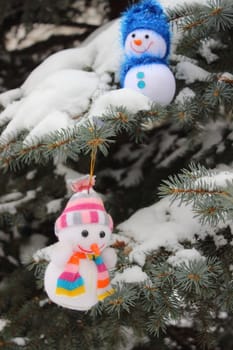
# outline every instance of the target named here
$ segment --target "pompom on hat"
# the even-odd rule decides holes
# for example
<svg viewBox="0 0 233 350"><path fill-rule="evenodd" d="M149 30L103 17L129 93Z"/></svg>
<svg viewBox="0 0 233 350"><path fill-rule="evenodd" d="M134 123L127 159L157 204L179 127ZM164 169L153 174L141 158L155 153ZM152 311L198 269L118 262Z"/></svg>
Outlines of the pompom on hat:
<svg viewBox="0 0 233 350"><path fill-rule="evenodd" d="M132 6L122 14L121 24L122 42L123 46L128 35L135 30L142 29L152 30L162 36L165 41L167 45L167 50L166 57L169 53L170 43L170 30L168 20L161 5L155 0L143 0L138 3Z"/></svg>
<svg viewBox="0 0 233 350"><path fill-rule="evenodd" d="M71 186L72 189L75 193L71 197L61 215L57 219L55 223L55 234L58 236L61 231L69 227L75 227L79 225L92 224L98 224L108 226L112 232L113 226L113 222L111 217L106 211L102 200L92 188L94 184L95 180L93 177L91 185L89 179L89 175L81 178L77 181L72 183Z"/></svg>

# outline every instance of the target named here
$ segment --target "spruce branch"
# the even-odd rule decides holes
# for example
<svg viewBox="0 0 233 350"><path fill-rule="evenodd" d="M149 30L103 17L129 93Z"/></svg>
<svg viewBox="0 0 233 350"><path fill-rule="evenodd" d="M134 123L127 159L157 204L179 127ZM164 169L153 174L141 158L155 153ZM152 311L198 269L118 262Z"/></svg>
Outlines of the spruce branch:
<svg viewBox="0 0 233 350"><path fill-rule="evenodd" d="M146 111L140 111L135 114L129 112L123 107L114 108L110 107L106 114L91 121L86 121L81 125L66 129L58 130L43 137L39 138L34 137L26 142L24 141L27 131L24 131L18 135L12 135L11 141L2 142L0 146L0 166L6 170L9 169L18 170L23 166L35 163L44 165L53 159L59 159L65 161L69 158L76 161L81 154L89 154L95 146L107 157L109 144L117 141L117 137L123 133L127 133L132 141L137 142L143 142L147 136L147 131L152 127L159 126L166 121L179 124L180 128L186 127L190 128L199 129L200 125L205 123L208 118L215 118L216 113L222 110L231 113L233 102L232 98L233 92L233 85L223 80L216 76L212 76L209 80L203 83L203 87L194 99L189 99L182 103L174 103L166 107L161 106L156 104L152 104L151 109Z"/></svg>
<svg viewBox="0 0 233 350"><path fill-rule="evenodd" d="M143 310L148 313L152 312L153 310L153 313L156 309L155 305L154 300L156 300L158 295L159 289L155 285L149 284L143 284L142 283L141 288L142 306Z"/></svg>
<svg viewBox="0 0 233 350"><path fill-rule="evenodd" d="M130 325L137 330L139 326L140 332L154 336L159 336L166 331L172 321L178 322L187 313L192 313L193 320L198 322L203 321L208 330L213 319L210 315L210 310L215 310L220 305L221 301L218 297L219 293L219 289L224 288L226 299L225 307L231 307L233 298L230 287L225 280L225 273L221 263L215 258L207 259L203 259L184 262L173 266L167 263L151 264L148 273L150 280L138 284L124 283L116 286L115 293L94 307L87 313L80 313L82 317L80 325L80 331L85 332L82 339L88 330L86 329L87 325L91 326L98 322L99 328L106 329L109 322L114 325L114 329L108 329L108 337L102 336L102 347L103 341L109 343L113 339L111 335L120 332L118 337L122 336L120 330L125 324ZM48 306L47 311L60 310L56 307ZM205 306L206 312L205 316L201 312ZM89 338L84 340L87 343L93 341ZM198 336L201 342L201 327ZM136 317L132 320L132 312ZM55 314L53 318L58 317ZM136 324L138 319L139 325Z"/></svg>
<svg viewBox="0 0 233 350"><path fill-rule="evenodd" d="M204 260L194 261L196 260L192 260L187 263L181 263L176 270L175 274L177 282L177 288L186 292L190 293L194 293L198 295L202 295L203 298L206 294L206 290L210 288L213 289L215 284L214 282L221 270L219 270L219 263L213 260L211 260L210 264Z"/></svg>
<svg viewBox="0 0 233 350"><path fill-rule="evenodd" d="M233 280L231 279L230 281L226 281L222 288L222 292L220 296L219 294L219 304L220 302L222 306L223 305L226 310L230 310L230 312L233 312L233 300L232 296L233 284Z"/></svg>
<svg viewBox="0 0 233 350"><path fill-rule="evenodd" d="M205 201L199 200L198 199L193 207L194 217L198 217L201 223L204 224L206 223L215 226L217 225L219 221L220 221L224 222L229 216L231 211L233 210L228 210L222 205L221 198L222 194L219 194L220 198L216 198L216 199L212 197L211 200L206 199Z"/></svg>
<svg viewBox="0 0 233 350"><path fill-rule="evenodd" d="M233 27L233 6L231 1L227 0L211 0L208 5L205 9L206 9L207 13L204 12L204 16L206 13L207 21L207 26L214 28L218 31L224 30L222 31L224 31Z"/></svg>
<svg viewBox="0 0 233 350"><path fill-rule="evenodd" d="M87 154L91 152L93 148L99 149L99 150L105 157L106 155L107 157L109 144L114 142L112 137L115 137L115 133L113 129L106 124L104 124L101 120L97 119L93 123L89 121L83 126L80 126L79 129L80 139L79 137L80 146L80 150L85 154Z"/></svg>
<svg viewBox="0 0 233 350"><path fill-rule="evenodd" d="M118 319L121 317L122 313L126 311L128 313L132 311L132 308L134 308L138 299L138 294L137 290L133 284L131 286L127 285L118 285L113 289L115 289L115 293L104 301L105 307L106 312L110 314L112 314L112 313L117 315Z"/></svg>
<svg viewBox="0 0 233 350"><path fill-rule="evenodd" d="M233 26L233 8L232 4L230 0L213 0L204 5L195 6L191 9L190 14L185 15L180 18L178 17L177 23L178 29L184 33L184 35L181 42L179 43L178 52L185 54L187 50L195 55L199 48L200 42L208 38L212 38L216 37L216 33L223 34L224 38L225 37L230 34ZM181 8L181 16L182 14L182 6Z"/></svg>
<svg viewBox="0 0 233 350"><path fill-rule="evenodd" d="M37 284L38 289L39 288L42 288L44 284L44 276L46 268L48 264L48 261L44 260L40 260L39 263L31 258L31 262L27 265L27 269L30 271L33 271Z"/></svg>
<svg viewBox="0 0 233 350"><path fill-rule="evenodd" d="M233 8L232 4L228 1L222 0L213 0L208 3L207 6L203 6L200 11L194 13L190 16L186 16L183 24L182 25L182 30L192 32L194 28L200 27L204 25L206 29L208 28L212 30L214 28L218 31L224 31L233 27Z"/></svg>
<svg viewBox="0 0 233 350"><path fill-rule="evenodd" d="M1 154L3 152L7 152L8 149L17 142L18 138L18 137L14 139L13 139L8 142L6 141L4 144L3 140L0 144L0 150Z"/></svg>
<svg viewBox="0 0 233 350"><path fill-rule="evenodd" d="M117 136L124 132L125 133L129 134L130 140L131 140L137 143L143 142L146 136L146 130L152 126L159 125L168 117L169 112L169 108L164 107L158 104L152 103L150 110L143 111L138 111L136 114L129 111L123 106L118 107L114 107L110 106L105 114L100 119L111 128L113 128Z"/></svg>
<svg viewBox="0 0 233 350"><path fill-rule="evenodd" d="M161 288L166 285L166 286L170 286L173 284L174 280L174 275L173 271L170 266L167 262L162 262L164 263L155 264L151 265L153 266L153 273L152 273L154 284L156 287L157 288Z"/></svg>
<svg viewBox="0 0 233 350"><path fill-rule="evenodd" d="M108 144L113 142L112 138L114 134L113 130L105 126L98 127L88 122L85 126L81 126L78 128L71 128L59 130L48 135L42 139L36 138L31 142L26 143L20 140L9 145L4 145L4 150L0 157L0 161L3 167L8 168L8 167L14 170L20 168L21 164L25 165L32 163L43 164L54 158L65 160L68 158L76 159L80 153L86 154L90 152L95 145L105 156L107 153Z"/></svg>
<svg viewBox="0 0 233 350"><path fill-rule="evenodd" d="M181 126L190 126L194 127L198 119L199 111L197 100L197 98L193 98L191 99L186 99L184 102L175 104L173 109L172 118Z"/></svg>
<svg viewBox="0 0 233 350"><path fill-rule="evenodd" d="M209 223L214 225L220 220L224 221L228 218L232 218L233 212L232 206L233 200L233 182L227 180L225 187L216 185L214 176L217 174L214 171L210 172L202 166L199 165L195 166L193 162L187 170L183 169L180 174L171 176L169 176L168 180L164 180L159 190L162 197L168 195L171 197L171 201L179 200L180 203L191 204L193 205L193 210L196 216L199 217L202 223Z"/></svg>
<svg viewBox="0 0 233 350"><path fill-rule="evenodd" d="M147 330L149 334L154 336L159 337L161 333L166 333L167 325L169 321L169 317L165 316L161 317L161 315L157 315L155 314L151 316L150 315L149 319L146 324Z"/></svg>
<svg viewBox="0 0 233 350"><path fill-rule="evenodd" d="M205 101L209 104L211 100L211 104L215 107L223 105L232 107L233 103L232 94L233 96L233 87L231 84L224 82L226 81L221 80L220 82L218 81L211 84L209 86L206 90L204 94L204 101Z"/></svg>
<svg viewBox="0 0 233 350"><path fill-rule="evenodd" d="M118 134L124 131L128 133L131 127L135 122L134 115L127 110L124 106L118 107L116 108L112 106L109 106L109 107L102 117L103 122L108 124L110 126L111 124L114 128L115 133Z"/></svg>
<svg viewBox="0 0 233 350"><path fill-rule="evenodd" d="M3 227L12 228L12 227L16 221L17 219L17 215L14 215L6 211L4 212L0 212L0 228L2 229Z"/></svg>
<svg viewBox="0 0 233 350"><path fill-rule="evenodd" d="M183 3L185 4L181 4L172 8L167 8L166 10L169 20L170 23L178 25L181 24L184 19L188 16L190 16L194 14L198 10L198 6L195 4L189 4Z"/></svg>
<svg viewBox="0 0 233 350"><path fill-rule="evenodd" d="M212 170L209 170L199 163L192 162L188 165L190 166L186 169L182 169L181 172L182 176L184 179L186 178L194 181L200 179L205 176L205 177L212 176L216 174L216 172Z"/></svg>

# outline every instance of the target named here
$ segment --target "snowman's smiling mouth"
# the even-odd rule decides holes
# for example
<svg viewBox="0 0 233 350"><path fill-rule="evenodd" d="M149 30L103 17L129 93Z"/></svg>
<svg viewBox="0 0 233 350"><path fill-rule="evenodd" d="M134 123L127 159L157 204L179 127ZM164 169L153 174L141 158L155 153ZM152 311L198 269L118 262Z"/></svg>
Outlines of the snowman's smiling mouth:
<svg viewBox="0 0 233 350"><path fill-rule="evenodd" d="M89 254L93 254L93 251L91 250L84 249L84 248L79 245L78 244L78 248L82 251ZM101 245L99 248L100 250L104 248L105 246L105 244Z"/></svg>
<svg viewBox="0 0 233 350"><path fill-rule="evenodd" d="M146 49L141 51L140 50L136 50L134 46L133 45L132 40L130 43L130 47L134 52L142 54L143 53L144 53L149 50L151 46L152 46L154 42L152 41L151 41Z"/></svg>

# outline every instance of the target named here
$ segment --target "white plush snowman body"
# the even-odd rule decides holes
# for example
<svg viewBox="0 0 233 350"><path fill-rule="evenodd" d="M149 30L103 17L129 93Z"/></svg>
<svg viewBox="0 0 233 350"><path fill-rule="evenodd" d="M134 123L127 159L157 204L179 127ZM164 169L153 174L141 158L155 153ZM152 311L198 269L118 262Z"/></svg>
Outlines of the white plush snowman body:
<svg viewBox="0 0 233 350"><path fill-rule="evenodd" d="M172 72L166 64L166 58L168 51L166 42L162 36L152 30L142 29L138 29L129 33L125 41L124 47L125 61L123 68L126 67L126 69L123 80L123 87L135 90L149 97L154 102L162 105L166 105L170 103L174 97L176 88L175 78Z"/></svg>
<svg viewBox="0 0 233 350"><path fill-rule="evenodd" d="M108 269L114 268L116 263L116 254L113 248L109 248L113 226L112 218L106 211L102 200L92 188L94 184L95 178L90 179L89 176L85 176L72 183L71 187L74 192L63 211L57 219L55 223L55 233L59 241L54 247L51 253L51 260L45 272L44 283L45 289L50 299L57 304L67 308L84 311L89 309L99 301L104 299L115 292L111 286Z"/></svg>
<svg viewBox="0 0 233 350"><path fill-rule="evenodd" d="M150 98L153 102L158 103L162 105L166 105L170 103L175 95L176 85L173 73L171 71L166 65L157 63L156 64L152 64L136 66L130 69L125 76L124 87L130 89L135 90L145 95Z"/></svg>
<svg viewBox="0 0 233 350"><path fill-rule="evenodd" d="M57 280L64 270L65 264L63 266L59 266L53 261L51 261L46 270L45 277L45 288L48 295L51 300L57 304L67 308L78 310L87 310L98 302L96 291L97 275L96 268L93 261L82 260L84 261L80 261L79 272L85 282L86 290L84 294L74 297L69 297L61 295L56 295L56 290Z"/></svg>
<svg viewBox="0 0 233 350"><path fill-rule="evenodd" d="M101 255L106 266L109 269L113 268L116 263L116 255L113 248L106 248L110 240L111 232L109 228L99 225L88 224L90 225L81 225L77 227L64 229L59 235L59 241L52 252L51 261L46 270L44 283L46 292L51 300L57 304L67 308L78 310L88 310L99 301L97 293L97 286L98 274L97 267L94 261L87 257L95 253L91 248L92 244L97 245L101 251ZM80 252L88 255L85 259L80 259L77 269L84 282L85 290L83 294L75 296L58 295L56 292L57 282L66 267L67 262L74 252Z"/></svg>

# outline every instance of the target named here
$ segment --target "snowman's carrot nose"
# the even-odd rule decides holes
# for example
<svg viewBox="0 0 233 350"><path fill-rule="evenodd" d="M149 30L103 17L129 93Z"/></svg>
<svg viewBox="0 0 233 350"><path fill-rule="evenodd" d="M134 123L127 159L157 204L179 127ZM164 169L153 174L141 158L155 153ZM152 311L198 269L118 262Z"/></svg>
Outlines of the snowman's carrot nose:
<svg viewBox="0 0 233 350"><path fill-rule="evenodd" d="M93 243L90 247L93 252L97 255L100 255L100 250L97 244L95 243Z"/></svg>
<svg viewBox="0 0 233 350"><path fill-rule="evenodd" d="M134 42L135 45L140 46L142 44L142 40L138 39L135 39Z"/></svg>

